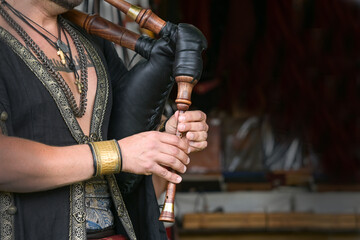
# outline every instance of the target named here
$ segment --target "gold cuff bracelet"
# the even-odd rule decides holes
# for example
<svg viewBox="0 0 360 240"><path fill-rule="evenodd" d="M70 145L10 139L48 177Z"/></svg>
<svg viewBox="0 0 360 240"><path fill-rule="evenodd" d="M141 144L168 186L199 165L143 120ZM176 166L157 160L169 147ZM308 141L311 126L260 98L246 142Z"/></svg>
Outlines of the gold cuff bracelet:
<svg viewBox="0 0 360 240"><path fill-rule="evenodd" d="M117 141L115 140L107 140L109 141L92 142L88 143L93 155L94 165L94 176L105 175L121 172L122 168L122 159L121 150Z"/></svg>

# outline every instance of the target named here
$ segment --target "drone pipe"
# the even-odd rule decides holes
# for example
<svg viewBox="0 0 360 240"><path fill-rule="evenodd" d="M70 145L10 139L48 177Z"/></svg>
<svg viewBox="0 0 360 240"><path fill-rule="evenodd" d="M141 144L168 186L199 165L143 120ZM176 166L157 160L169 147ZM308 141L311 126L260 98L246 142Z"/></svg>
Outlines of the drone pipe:
<svg viewBox="0 0 360 240"><path fill-rule="evenodd" d="M101 17L97 14L90 15L77 10L71 10L61 15L64 17L79 26L86 30L90 34L92 34L100 37L115 43L119 45L132 50L136 51L136 44L140 37L140 35L133 32L125 28L111 22Z"/></svg>

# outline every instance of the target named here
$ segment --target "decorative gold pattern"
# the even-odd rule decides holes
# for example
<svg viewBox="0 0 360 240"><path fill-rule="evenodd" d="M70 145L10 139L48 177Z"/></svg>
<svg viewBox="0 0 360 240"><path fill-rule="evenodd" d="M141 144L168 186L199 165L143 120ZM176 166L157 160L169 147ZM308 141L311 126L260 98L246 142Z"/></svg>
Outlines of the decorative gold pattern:
<svg viewBox="0 0 360 240"><path fill-rule="evenodd" d="M86 229L96 230L105 229L114 226L114 214L111 210L113 203L111 199L111 194L109 188L108 183L104 176L98 176L100 177L95 177L85 183L85 193L86 215Z"/></svg>
<svg viewBox="0 0 360 240"><path fill-rule="evenodd" d="M69 234L69 240L85 240L86 238L86 227L85 222L86 218L85 203L84 199L85 195L84 190L84 183L76 183L78 184L73 184L70 188L70 222L69 227L70 225Z"/></svg>
<svg viewBox="0 0 360 240"><path fill-rule="evenodd" d="M119 150L117 146L116 140L108 140L110 141L91 142L90 144L92 147L94 151L94 157L97 164L96 163L97 168L95 170L95 176L102 175L106 175L120 172L121 166L121 158Z"/></svg>
<svg viewBox="0 0 360 240"><path fill-rule="evenodd" d="M0 239L3 240L12 240L15 238L14 233L14 214L17 212L11 209L16 209L14 206L14 202L13 193L3 192L0 191ZM8 114L4 111L0 113L0 125L2 132L2 134L7 135L7 131L6 127L5 122L8 118Z"/></svg>
<svg viewBox="0 0 360 240"><path fill-rule="evenodd" d="M23 46L20 42L4 29L0 27L0 38L9 45L12 49L25 63L39 79L55 101L61 114L73 137L79 144L87 143L91 141L102 141L102 127L109 95L109 82L107 73L100 57L90 42L79 33L79 40L83 43L85 48L95 67L98 81L97 86L95 101L91 123L90 132L90 136L86 136L83 132L74 115L68 103L64 94L56 82L47 71L31 53L27 48ZM86 233L85 218L86 220L84 183L78 183L70 186L70 219L69 240L86 240ZM112 180L109 186L112 193L116 193L113 199L121 221L123 224L131 239L136 239L133 227L114 176L109 174L108 179ZM12 216L8 221L3 215L4 206L9 206L13 203L12 194L0 193L0 211L1 215L0 224L0 240L12 240L14 237L14 220Z"/></svg>
<svg viewBox="0 0 360 240"><path fill-rule="evenodd" d="M12 194L7 192L0 192L0 239L3 240L13 240L15 236L14 235L14 212L10 212L9 210L13 207L14 203L14 199Z"/></svg>
<svg viewBox="0 0 360 240"><path fill-rule="evenodd" d="M87 138L88 142L100 141L104 139L102 139L102 127L106 110L106 107L108 103L109 93L109 82L107 73L102 61L100 57L96 52L92 44L89 43L86 38L79 34L79 38L83 43L88 52L92 52L94 54L88 54L94 64L97 76L98 76L97 93L95 97L95 103L93 108L93 112L90 129L91 134ZM81 143L86 143L85 141Z"/></svg>
<svg viewBox="0 0 360 240"><path fill-rule="evenodd" d="M8 115L6 111L4 111L0 113L0 129L3 135L7 135L8 134L5 122L8 118Z"/></svg>
<svg viewBox="0 0 360 240"><path fill-rule="evenodd" d="M131 220L129 216L124 202L119 188L114 175L113 174L111 175L107 175L106 178L108 182L113 200L115 207L122 224L128 235L130 240L136 240L136 236L133 227Z"/></svg>
<svg viewBox="0 0 360 240"><path fill-rule="evenodd" d="M6 111L2 111L4 112L1 112L0 116L0 120L4 122L8 119L8 115Z"/></svg>

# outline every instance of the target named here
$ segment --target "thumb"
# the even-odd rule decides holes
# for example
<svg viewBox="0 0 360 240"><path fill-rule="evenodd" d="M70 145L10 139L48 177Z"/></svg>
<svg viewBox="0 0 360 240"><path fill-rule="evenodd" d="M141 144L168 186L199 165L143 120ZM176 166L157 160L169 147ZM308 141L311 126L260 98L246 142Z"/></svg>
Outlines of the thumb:
<svg viewBox="0 0 360 240"><path fill-rule="evenodd" d="M179 111L176 111L170 118L167 122L166 127L167 131L170 133L175 134L177 129L178 121Z"/></svg>

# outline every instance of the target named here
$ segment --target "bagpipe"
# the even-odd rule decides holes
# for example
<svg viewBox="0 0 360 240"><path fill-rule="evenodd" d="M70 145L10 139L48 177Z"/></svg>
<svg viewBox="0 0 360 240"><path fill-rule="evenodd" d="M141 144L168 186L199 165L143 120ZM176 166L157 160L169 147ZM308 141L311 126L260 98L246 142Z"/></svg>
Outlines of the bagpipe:
<svg viewBox="0 0 360 240"><path fill-rule="evenodd" d="M150 30L157 35L157 39L142 36L103 18L96 14L87 14L77 10L72 10L62 15L67 19L86 30L90 34L98 36L134 51L147 60L135 65L127 74L125 83L115 86L113 104L109 128L109 138L120 139L144 131L154 130L159 124L166 102L174 83L174 78L177 85L177 97L175 101L180 114L188 110L191 103L191 94L193 88L200 78L203 66L201 53L207 48L207 42L203 34L193 25L181 23L176 25L170 22L166 22L160 18L149 9L144 9L121 0L104 0L131 18L143 28ZM174 205L176 185L172 183L168 183L164 205L159 220L169 222L174 222ZM131 174L121 173L118 177L123 177L122 182L127 182L123 179L133 179L128 185L123 187L130 192L139 180L139 176L135 176ZM182 136L177 132L178 137Z"/></svg>

